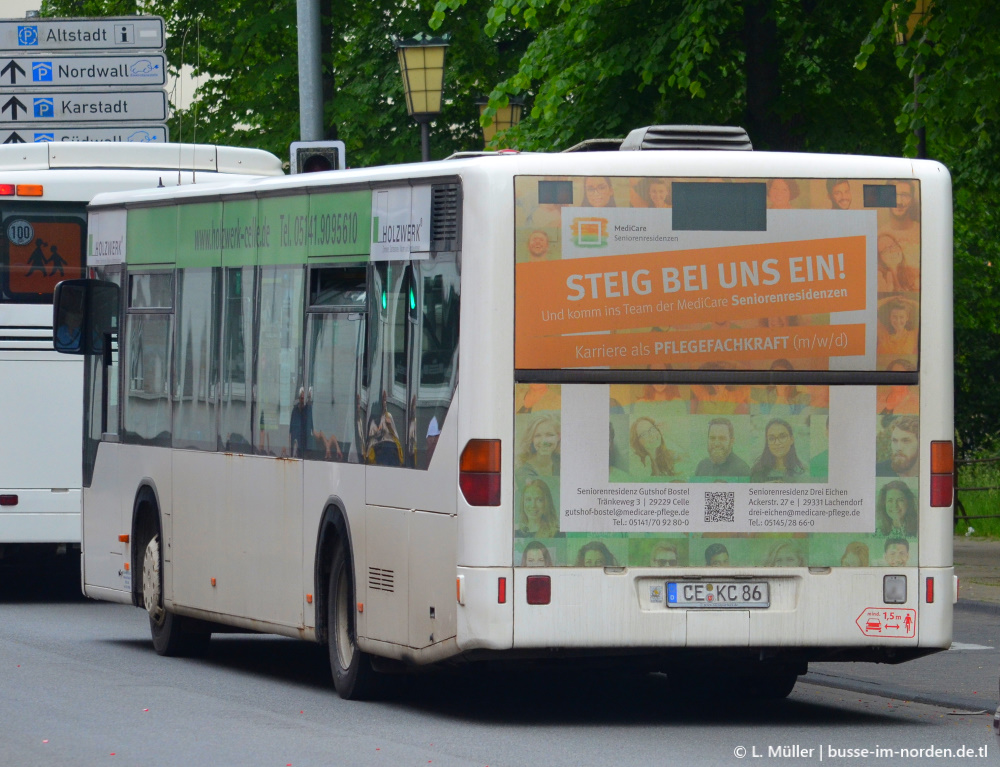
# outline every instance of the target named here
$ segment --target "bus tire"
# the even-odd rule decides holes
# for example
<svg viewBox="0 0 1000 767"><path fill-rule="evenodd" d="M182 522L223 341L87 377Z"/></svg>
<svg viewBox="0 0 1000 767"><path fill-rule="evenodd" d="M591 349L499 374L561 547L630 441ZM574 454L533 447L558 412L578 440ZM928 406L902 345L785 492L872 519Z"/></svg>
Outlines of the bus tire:
<svg viewBox="0 0 1000 767"><path fill-rule="evenodd" d="M161 569L162 559L159 542L160 537L158 531L150 538L145 550L143 560L143 603L149 617L150 629L155 651L160 655L169 657L201 654L207 647L212 634L203 623L182 617L168 611L163 606Z"/></svg>
<svg viewBox="0 0 1000 767"><path fill-rule="evenodd" d="M364 700L376 697L378 679L369 656L358 648L356 634L355 592L349 559L343 544L339 544L333 558L330 574L327 605L328 646L332 676L338 695L344 700Z"/></svg>
<svg viewBox="0 0 1000 767"><path fill-rule="evenodd" d="M743 675L739 678L740 692L746 697L753 700L779 700L787 698L793 690L798 678L798 673L795 669L781 667L763 669L757 672Z"/></svg>

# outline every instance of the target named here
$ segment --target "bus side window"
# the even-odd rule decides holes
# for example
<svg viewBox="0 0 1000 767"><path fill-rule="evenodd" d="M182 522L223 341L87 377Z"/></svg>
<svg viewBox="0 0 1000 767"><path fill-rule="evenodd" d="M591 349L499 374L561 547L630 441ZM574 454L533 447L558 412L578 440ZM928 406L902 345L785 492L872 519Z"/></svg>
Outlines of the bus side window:
<svg viewBox="0 0 1000 767"><path fill-rule="evenodd" d="M260 291L256 372L256 387L254 448L260 454L282 456L300 455L303 447L293 434L293 410L300 401L299 390L303 388L301 365L304 291L304 268L296 266L261 266L260 271ZM296 417L296 424L301 423L301 418Z"/></svg>
<svg viewBox="0 0 1000 767"><path fill-rule="evenodd" d="M364 442L358 439L358 418L364 416L360 412L360 365L364 347L367 268L363 265L313 268L310 272L310 299L307 319L306 374L307 383L302 424L310 430L303 436L307 444L305 458L356 463L365 461Z"/></svg>
<svg viewBox="0 0 1000 767"><path fill-rule="evenodd" d="M170 381L174 293L174 274L165 272L130 274L126 335L126 356L125 363L128 367L125 389L124 416L124 439L129 442L169 446L171 425Z"/></svg>
<svg viewBox="0 0 1000 767"><path fill-rule="evenodd" d="M218 355L218 326L221 270L217 268L186 268L177 271L177 326L175 352L172 443L174 448L217 449Z"/></svg>
<svg viewBox="0 0 1000 767"><path fill-rule="evenodd" d="M456 256L452 254L436 254L434 259L416 264L414 283L417 287L417 330L413 350L411 385L413 389L411 420L411 448L416 468L425 469L429 466L439 435L444 424L457 382L460 284Z"/></svg>
<svg viewBox="0 0 1000 767"><path fill-rule="evenodd" d="M252 266L224 268L222 319L221 377L219 445L227 452L242 453L252 452L252 389L255 291L256 285L256 269Z"/></svg>
<svg viewBox="0 0 1000 767"><path fill-rule="evenodd" d="M366 463L387 466L402 466L406 465L407 405L407 358L409 282L409 266L407 262L376 263L373 273L373 299L370 303L370 324L368 408L365 430Z"/></svg>

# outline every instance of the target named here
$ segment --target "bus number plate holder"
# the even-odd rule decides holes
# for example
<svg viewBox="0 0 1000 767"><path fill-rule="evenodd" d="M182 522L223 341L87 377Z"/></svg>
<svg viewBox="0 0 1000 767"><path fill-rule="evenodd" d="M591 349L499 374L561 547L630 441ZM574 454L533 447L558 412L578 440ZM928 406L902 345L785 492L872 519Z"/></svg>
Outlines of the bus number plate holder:
<svg viewBox="0 0 1000 767"><path fill-rule="evenodd" d="M770 606L769 597L769 584L764 581L683 581L679 582L666 582L667 607L696 608L710 608L727 609L766 608Z"/></svg>

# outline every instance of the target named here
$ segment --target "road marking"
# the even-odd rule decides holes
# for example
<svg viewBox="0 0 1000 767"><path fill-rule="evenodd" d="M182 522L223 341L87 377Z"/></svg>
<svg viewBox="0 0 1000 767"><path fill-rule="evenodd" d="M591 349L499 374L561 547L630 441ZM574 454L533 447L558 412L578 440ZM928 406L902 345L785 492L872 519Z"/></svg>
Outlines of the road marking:
<svg viewBox="0 0 1000 767"><path fill-rule="evenodd" d="M957 642L953 642L949 649L962 651L967 650L993 650L993 647L976 644L972 644Z"/></svg>

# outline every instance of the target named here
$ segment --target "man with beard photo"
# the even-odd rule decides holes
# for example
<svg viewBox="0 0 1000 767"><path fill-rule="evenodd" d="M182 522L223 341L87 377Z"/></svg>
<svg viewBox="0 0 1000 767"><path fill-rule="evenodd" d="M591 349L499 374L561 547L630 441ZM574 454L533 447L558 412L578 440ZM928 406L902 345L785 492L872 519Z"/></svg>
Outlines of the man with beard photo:
<svg viewBox="0 0 1000 767"><path fill-rule="evenodd" d="M919 468L919 422L917 416L903 416L897 418L892 422L890 438L890 457L886 460L876 463L876 475L887 477L917 477Z"/></svg>

